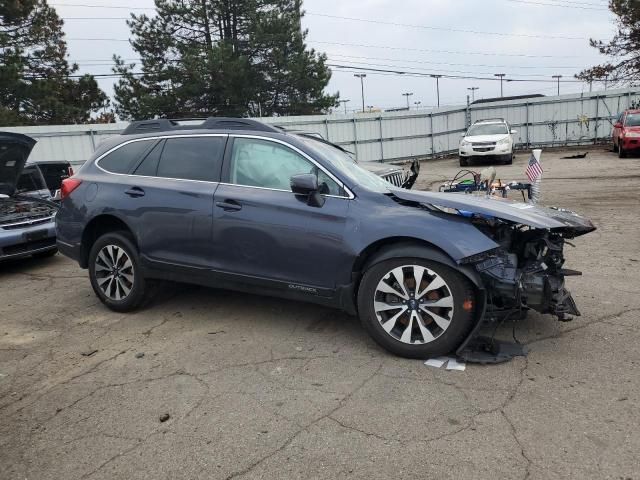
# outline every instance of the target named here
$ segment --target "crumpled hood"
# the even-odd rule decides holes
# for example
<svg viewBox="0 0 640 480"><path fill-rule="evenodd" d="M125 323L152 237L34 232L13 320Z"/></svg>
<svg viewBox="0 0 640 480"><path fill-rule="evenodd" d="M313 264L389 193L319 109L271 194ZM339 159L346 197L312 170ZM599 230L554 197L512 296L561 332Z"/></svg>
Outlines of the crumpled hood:
<svg viewBox="0 0 640 480"><path fill-rule="evenodd" d="M535 228L552 229L560 229L571 236L583 235L596 229L591 221L573 212L561 209L552 208L495 197L488 198L462 193L447 193L391 189L393 195L402 200L411 201L433 206L455 209L465 214L469 212L475 214L505 220Z"/></svg>
<svg viewBox="0 0 640 480"><path fill-rule="evenodd" d="M30 153L36 143L34 139L25 135L6 132L0 132L0 194L11 196L15 193L16 186L25 164Z"/></svg>

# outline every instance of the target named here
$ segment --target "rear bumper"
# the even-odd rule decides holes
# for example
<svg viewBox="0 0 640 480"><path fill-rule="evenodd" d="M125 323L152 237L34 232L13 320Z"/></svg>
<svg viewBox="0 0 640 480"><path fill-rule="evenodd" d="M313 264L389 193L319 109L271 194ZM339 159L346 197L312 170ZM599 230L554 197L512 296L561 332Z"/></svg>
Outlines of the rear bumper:
<svg viewBox="0 0 640 480"><path fill-rule="evenodd" d="M52 250L56 248L56 241L55 222L52 220L45 223L29 227L12 229L4 229L0 228L0 261L27 257L34 254L41 253Z"/></svg>
<svg viewBox="0 0 640 480"><path fill-rule="evenodd" d="M79 263L80 265L80 249L81 251L80 245L76 245L61 241L59 238L57 241L57 247L60 252L64 255Z"/></svg>

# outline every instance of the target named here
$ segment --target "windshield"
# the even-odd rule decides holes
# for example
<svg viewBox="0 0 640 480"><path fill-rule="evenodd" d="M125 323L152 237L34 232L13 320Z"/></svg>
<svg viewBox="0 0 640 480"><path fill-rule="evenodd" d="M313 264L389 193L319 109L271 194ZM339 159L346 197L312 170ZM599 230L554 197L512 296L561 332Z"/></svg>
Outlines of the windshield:
<svg viewBox="0 0 640 480"><path fill-rule="evenodd" d="M391 184L380 177L360 167L349 155L335 147L307 137L298 136L298 139L323 155L342 176L356 184L371 190L383 193L387 192Z"/></svg>
<svg viewBox="0 0 640 480"><path fill-rule="evenodd" d="M640 126L640 114L635 113L637 114L627 114L625 121L625 126Z"/></svg>
<svg viewBox="0 0 640 480"><path fill-rule="evenodd" d="M494 124L480 124L472 125L467 132L466 136L490 135L503 134L507 134L508 132L506 124L502 123L496 123Z"/></svg>

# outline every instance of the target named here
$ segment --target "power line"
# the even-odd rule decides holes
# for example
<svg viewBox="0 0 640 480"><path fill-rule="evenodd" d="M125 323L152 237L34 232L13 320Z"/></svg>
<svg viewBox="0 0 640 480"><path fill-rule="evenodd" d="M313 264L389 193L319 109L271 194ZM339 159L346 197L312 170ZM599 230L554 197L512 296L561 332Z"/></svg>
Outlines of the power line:
<svg viewBox="0 0 640 480"><path fill-rule="evenodd" d="M505 65L483 64L460 63L442 62L435 62L410 59L404 59L384 57L373 57L357 55L348 55L328 52L324 52L328 57L339 59L341 58L361 60L377 60L425 65L436 65L459 66L494 68L533 69L551 69L555 71L561 69L580 69L584 66L554 65ZM109 66L114 64L112 58L106 58L102 59L77 59L73 61L79 65L98 66ZM123 61L128 62L138 62L142 59L141 58L124 58Z"/></svg>
<svg viewBox="0 0 640 480"><path fill-rule="evenodd" d="M398 68L410 70L416 70L412 67L408 67L400 65L379 64L379 63L362 62L353 60L348 61L352 64L379 67ZM490 72L478 72L463 70L444 70L436 69L432 72L445 73L455 73L485 75L494 75ZM521 74L507 73L506 76L511 77L543 77L548 78L550 74ZM570 72L565 75L572 75ZM330 62L332 60L329 58Z"/></svg>
<svg viewBox="0 0 640 480"><path fill-rule="evenodd" d="M591 57L572 55L535 55L515 53L488 52L468 51L439 50L437 49L423 49L407 47L397 47L386 45L377 45L361 44L312 40L307 40L307 43L317 44L369 48L420 52L468 55L493 56L511 57L534 58L591 58ZM129 39L105 38L66 38L70 41L102 41L129 42Z"/></svg>
<svg viewBox="0 0 640 480"><path fill-rule="evenodd" d="M515 53L486 52L470 51L439 50L435 49L423 49L407 47L397 47L386 45L354 44L355 43L335 42L325 41L307 40L307 43L312 43L328 45L332 45L357 47L383 49L421 52L454 54L467 55L495 56L512 57L539 58L592 58L590 57L571 55L535 55Z"/></svg>
<svg viewBox="0 0 640 480"><path fill-rule="evenodd" d="M567 8L586 10L606 11L609 8L596 7L584 6L559 4L555 3L544 3L535 1L527 0L505 0L507 1L517 3L533 5L540 6L547 6ZM589 4L594 5L596 4ZM586 4L584 5L590 5Z"/></svg>
<svg viewBox="0 0 640 480"><path fill-rule="evenodd" d="M475 30L457 29L445 27L440 27L425 25L410 24L368 19L353 17L349 17L326 14L311 12L306 11L305 15L315 16L352 21L377 24L414 28L442 31L449 31L459 33L464 33L501 36L506 37L535 38L571 40L578 40L582 41L589 40L585 37L573 37L550 35L524 34L518 34L502 32L480 31Z"/></svg>
<svg viewBox="0 0 640 480"><path fill-rule="evenodd" d="M336 19L368 23L432 30L439 31L447 31L459 33L482 35L490 35L506 37L534 38L572 40L581 40L579 41L589 40L585 37L572 37L557 35L523 34L461 29L428 25L421 25L362 18L342 16L306 11L305 15ZM139 10L151 10L155 11L155 8L149 7L131 7L108 5L80 4L60 4L54 3L53 6L74 7L100 8ZM91 17L82 17L88 19ZM519 1L526 1L524 0L516 0Z"/></svg>

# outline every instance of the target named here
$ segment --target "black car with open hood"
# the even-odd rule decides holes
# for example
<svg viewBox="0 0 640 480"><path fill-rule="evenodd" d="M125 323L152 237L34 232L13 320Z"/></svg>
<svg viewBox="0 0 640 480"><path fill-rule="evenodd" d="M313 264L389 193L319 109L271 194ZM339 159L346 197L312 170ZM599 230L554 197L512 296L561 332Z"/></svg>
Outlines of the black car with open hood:
<svg viewBox="0 0 640 480"><path fill-rule="evenodd" d="M23 192L19 190L20 180L28 158L37 141L25 135L6 132L0 132L0 261L30 256L49 256L56 253L55 221L56 205L48 201L30 196L28 191Z"/></svg>

